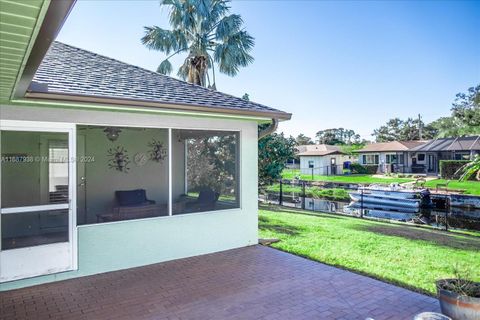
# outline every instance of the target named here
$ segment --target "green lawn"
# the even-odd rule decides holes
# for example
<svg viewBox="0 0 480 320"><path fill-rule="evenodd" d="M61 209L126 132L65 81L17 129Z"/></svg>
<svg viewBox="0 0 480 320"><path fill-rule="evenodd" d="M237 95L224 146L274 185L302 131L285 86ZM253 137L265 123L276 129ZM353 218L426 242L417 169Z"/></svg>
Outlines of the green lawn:
<svg viewBox="0 0 480 320"><path fill-rule="evenodd" d="M414 181L414 179L406 178L384 177L373 177L373 175L363 174L355 174L353 175L344 175L334 176L314 175L313 177L313 181L340 182L347 183L380 183L389 184L395 182L407 182ZM300 170L284 170L282 173L282 177L285 179L294 179L297 175L303 180L312 180L312 175L300 174Z"/></svg>
<svg viewBox="0 0 480 320"><path fill-rule="evenodd" d="M465 190L465 194L480 195L480 182L478 181L469 181L461 182L453 180L449 182L448 188L450 189L461 190L459 189ZM437 184L442 184L446 183L447 180L441 179L435 179L437 180L432 180L427 182L425 185L426 186L433 189L435 188Z"/></svg>
<svg viewBox="0 0 480 320"><path fill-rule="evenodd" d="M273 247L314 260L355 271L396 284L430 294L435 294L434 280L441 278L452 277L455 267L471 271L470 276L475 280L480 280L480 238L449 233L427 229L326 214L271 206L273 207L260 207L259 220L260 238L279 238L281 241L272 245Z"/></svg>

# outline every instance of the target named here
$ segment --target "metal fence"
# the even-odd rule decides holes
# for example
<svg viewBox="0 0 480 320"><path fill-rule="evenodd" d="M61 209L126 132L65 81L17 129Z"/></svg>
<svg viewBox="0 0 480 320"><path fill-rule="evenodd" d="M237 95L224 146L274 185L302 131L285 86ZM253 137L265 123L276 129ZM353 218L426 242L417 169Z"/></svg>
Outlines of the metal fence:
<svg viewBox="0 0 480 320"><path fill-rule="evenodd" d="M260 202L275 204L282 206L320 212L347 215L362 218L394 221L420 225L426 225L444 230L455 229L462 229L480 231L480 208L457 207L452 205L452 194L446 193L432 194L425 189L417 189L393 191L389 188L380 186L368 187L357 184L349 184L329 182L316 182L297 180L281 180L276 184L260 189Z"/></svg>
<svg viewBox="0 0 480 320"><path fill-rule="evenodd" d="M330 165L326 166L319 167L305 168L300 168L299 173L303 175L311 175L313 181L315 175L343 175L344 173L343 165Z"/></svg>

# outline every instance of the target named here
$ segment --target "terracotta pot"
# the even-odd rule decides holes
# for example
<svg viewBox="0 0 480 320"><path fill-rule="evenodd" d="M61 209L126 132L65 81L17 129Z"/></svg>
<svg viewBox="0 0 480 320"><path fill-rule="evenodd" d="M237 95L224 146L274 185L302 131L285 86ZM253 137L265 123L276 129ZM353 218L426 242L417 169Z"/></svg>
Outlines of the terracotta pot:
<svg viewBox="0 0 480 320"><path fill-rule="evenodd" d="M452 281L456 281L459 279L444 279L436 282L437 289L437 293L442 313L450 317L454 320L476 320L480 319L480 298L465 296L449 290L442 289L441 284L447 282Z"/></svg>

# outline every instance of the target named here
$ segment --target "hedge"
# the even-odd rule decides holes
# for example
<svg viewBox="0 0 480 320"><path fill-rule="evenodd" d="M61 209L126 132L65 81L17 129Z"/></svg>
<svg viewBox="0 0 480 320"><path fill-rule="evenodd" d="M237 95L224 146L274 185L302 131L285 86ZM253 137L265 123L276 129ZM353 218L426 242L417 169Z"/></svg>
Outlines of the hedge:
<svg viewBox="0 0 480 320"><path fill-rule="evenodd" d="M358 163L352 163L351 166L352 174L376 174L378 170L378 165L362 165Z"/></svg>
<svg viewBox="0 0 480 320"><path fill-rule="evenodd" d="M455 174L460 168L469 162L468 160L440 160L439 169L440 167L440 174L441 178L446 179L457 179L461 176L461 172L460 174Z"/></svg>

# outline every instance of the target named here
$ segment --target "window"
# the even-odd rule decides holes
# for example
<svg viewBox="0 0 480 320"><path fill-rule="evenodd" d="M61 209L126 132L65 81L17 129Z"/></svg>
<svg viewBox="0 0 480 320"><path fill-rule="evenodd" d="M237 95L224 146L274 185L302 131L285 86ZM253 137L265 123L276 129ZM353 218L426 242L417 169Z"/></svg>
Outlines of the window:
<svg viewBox="0 0 480 320"><path fill-rule="evenodd" d="M470 160L470 153L455 153L454 155L454 159L457 160Z"/></svg>
<svg viewBox="0 0 480 320"><path fill-rule="evenodd" d="M169 129L155 128L107 127L93 126L77 126L77 144L78 154L77 169L79 185L77 189L77 224L87 224L164 216L171 214L180 214L238 208L240 203L239 192L239 133L229 131L171 129L171 144L169 148ZM171 172L168 171L171 159Z"/></svg>
<svg viewBox="0 0 480 320"><path fill-rule="evenodd" d="M227 131L185 130L172 130L172 182L173 186L172 195L172 214L181 214L228 209L239 208L239 133Z"/></svg>
<svg viewBox="0 0 480 320"><path fill-rule="evenodd" d="M362 156L363 164L368 165L378 165L379 163L379 155L367 154Z"/></svg>
<svg viewBox="0 0 480 320"><path fill-rule="evenodd" d="M156 217L168 215L169 192L168 147L168 129L89 126L77 126L77 225Z"/></svg>
<svg viewBox="0 0 480 320"><path fill-rule="evenodd" d="M386 163L389 164L404 164L404 155L402 154L386 154Z"/></svg>
<svg viewBox="0 0 480 320"><path fill-rule="evenodd" d="M425 154L419 154L417 155L417 159L420 163L421 162L425 161Z"/></svg>

